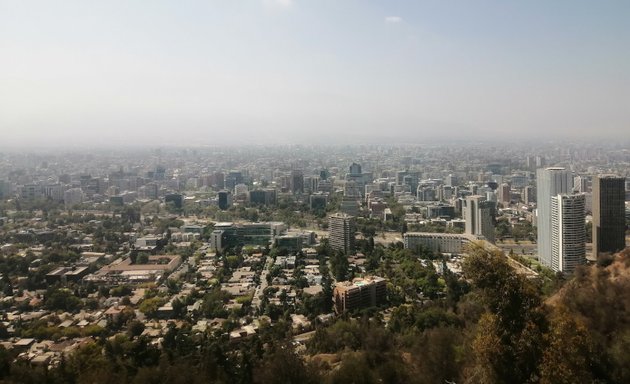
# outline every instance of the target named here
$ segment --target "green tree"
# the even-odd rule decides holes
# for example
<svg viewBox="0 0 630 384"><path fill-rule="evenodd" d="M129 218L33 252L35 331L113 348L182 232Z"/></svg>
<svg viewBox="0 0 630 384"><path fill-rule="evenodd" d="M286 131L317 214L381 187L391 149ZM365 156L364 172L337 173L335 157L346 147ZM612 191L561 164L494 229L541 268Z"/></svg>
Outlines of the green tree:
<svg viewBox="0 0 630 384"><path fill-rule="evenodd" d="M273 384L275 383L280 384L291 383L300 384L317 383L321 381L317 372L303 362L301 358L294 353L291 345L286 345L281 343L271 352L265 356L255 370L253 377L255 383Z"/></svg>
<svg viewBox="0 0 630 384"><path fill-rule="evenodd" d="M348 273L349 264L345 253L341 251L337 251L330 259L331 269L334 276L337 281L343 281L347 279Z"/></svg>
<svg viewBox="0 0 630 384"><path fill-rule="evenodd" d="M228 302L229 298L229 294L221 290L220 286L216 286L206 293L203 299L201 310L205 317L212 318L218 317L223 318L227 318L227 312L223 306Z"/></svg>
<svg viewBox="0 0 630 384"><path fill-rule="evenodd" d="M548 347L544 351L540 369L541 375L540 384L556 384L587 383L594 382L594 378L590 370L596 364L593 360L594 353L593 344L589 335L589 330L563 307L556 310L551 320L550 330L545 336Z"/></svg>
<svg viewBox="0 0 630 384"><path fill-rule="evenodd" d="M145 328L144 324L140 321L136 320L132 321L131 321L128 327L128 332L130 337L137 337L141 335Z"/></svg>
<svg viewBox="0 0 630 384"><path fill-rule="evenodd" d="M82 305L81 300L75 296L70 290L63 288L54 288L49 290L46 294L45 305L47 309L54 310L59 310L71 312L78 310Z"/></svg>
<svg viewBox="0 0 630 384"><path fill-rule="evenodd" d="M411 351L417 382L424 383L440 383L457 382L461 371L463 360L460 352L462 348L463 340L462 330L452 327L439 327L425 331L414 339Z"/></svg>
<svg viewBox="0 0 630 384"><path fill-rule="evenodd" d="M154 317L157 312L158 308L166 303L166 299L161 297L156 296L151 298L144 299L141 303L138 309L144 314L150 317Z"/></svg>
<svg viewBox="0 0 630 384"><path fill-rule="evenodd" d="M532 283L512 270L505 257L500 251L489 251L477 245L473 245L463 265L464 275L471 280L474 286L480 293L488 309L487 313L481 317L473 347L473 354L475 362L475 377L480 377L481 382L525 382L537 376L544 343L543 334L546 323L539 292Z"/></svg>

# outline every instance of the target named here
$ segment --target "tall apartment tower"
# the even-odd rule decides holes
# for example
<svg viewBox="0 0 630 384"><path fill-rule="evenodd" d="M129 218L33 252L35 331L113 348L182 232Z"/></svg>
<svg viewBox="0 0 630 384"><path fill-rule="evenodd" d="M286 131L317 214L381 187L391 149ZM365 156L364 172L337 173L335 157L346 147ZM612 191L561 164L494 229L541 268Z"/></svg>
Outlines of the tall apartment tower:
<svg viewBox="0 0 630 384"><path fill-rule="evenodd" d="M476 195L466 197L466 204L464 212L465 220L465 234L480 235L485 237L488 242L495 243L495 238L494 213L495 209L494 203L490 201L485 201L483 196Z"/></svg>
<svg viewBox="0 0 630 384"><path fill-rule="evenodd" d="M528 204L536 202L536 188L532 186L527 186L523 188L522 199L524 203Z"/></svg>
<svg viewBox="0 0 630 384"><path fill-rule="evenodd" d="M341 250L347 255L354 254L355 248L355 238L356 226L355 217L353 216L342 213L335 213L329 217L329 240L331 248L336 251Z"/></svg>
<svg viewBox="0 0 630 384"><path fill-rule="evenodd" d="M551 267L555 272L572 273L579 265L586 263L585 242L585 196L581 194L574 195L560 194L551 198Z"/></svg>
<svg viewBox="0 0 630 384"><path fill-rule="evenodd" d="M593 180L592 191L593 195L592 208L593 223L592 221L593 256L596 258L601 254L606 253L615 253L625 248L625 178L612 175L600 175Z"/></svg>
<svg viewBox="0 0 630 384"><path fill-rule="evenodd" d="M573 187L573 179L570 172L562 168L554 167L537 170L537 223L538 251L540 263L551 268L552 257L551 250L551 205L552 197L561 194L569 193Z"/></svg>
<svg viewBox="0 0 630 384"><path fill-rule="evenodd" d="M299 194L304 193L304 179L303 172L300 170L292 170L291 173L290 180L290 184L291 190L293 194Z"/></svg>
<svg viewBox="0 0 630 384"><path fill-rule="evenodd" d="M511 200L511 186L506 183L502 183L498 190L499 194L499 200L501 203L505 203L509 204Z"/></svg>

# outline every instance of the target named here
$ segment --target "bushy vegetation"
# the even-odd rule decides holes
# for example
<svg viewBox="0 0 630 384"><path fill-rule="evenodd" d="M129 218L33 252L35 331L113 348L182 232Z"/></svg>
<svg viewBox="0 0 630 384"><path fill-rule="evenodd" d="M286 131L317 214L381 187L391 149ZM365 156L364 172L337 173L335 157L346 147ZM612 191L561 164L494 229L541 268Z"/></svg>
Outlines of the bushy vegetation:
<svg viewBox="0 0 630 384"><path fill-rule="evenodd" d="M350 382L385 383L628 383L630 379L630 252L620 253L607 267L595 266L581 269L552 294L547 293L544 283L515 274L504 255L478 248L463 262L464 279L451 274L438 275L433 267L435 255L419 254L394 245L384 249L378 268L393 287L399 287L400 302L387 311L377 309L340 317L330 325L317 325L311 340L296 349L288 319L280 312L274 325L263 324L257 334L235 344L230 342L224 328L209 332L195 332L186 320L180 328L170 324L159 347L142 335L142 323L131 320L126 332L106 339L98 328L80 331L80 335L93 338L51 371L14 362L11 352L0 349L0 373L2 381L12 383L97 383L114 381L121 383L342 383ZM227 315L221 312L227 298L219 289L205 292L201 311L208 317ZM70 329L50 335L53 330L48 322L36 323L24 335L60 338L78 330ZM64 290L56 289L47 297L61 307L67 307ZM149 295L144 302L159 301L160 295ZM312 306L323 305L314 299Z"/></svg>

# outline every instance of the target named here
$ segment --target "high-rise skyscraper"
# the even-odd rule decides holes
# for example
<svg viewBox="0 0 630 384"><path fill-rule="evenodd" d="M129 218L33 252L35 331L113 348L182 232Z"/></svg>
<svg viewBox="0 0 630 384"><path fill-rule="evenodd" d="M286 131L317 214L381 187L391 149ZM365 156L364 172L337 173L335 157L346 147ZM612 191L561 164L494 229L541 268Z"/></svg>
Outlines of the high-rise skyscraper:
<svg viewBox="0 0 630 384"><path fill-rule="evenodd" d="M353 162L349 168L349 174L352 175L361 175L362 171L362 169L361 165Z"/></svg>
<svg viewBox="0 0 630 384"><path fill-rule="evenodd" d="M226 175L225 176L225 182L224 184L226 189L230 190L234 190L235 185L244 183L243 175L241 171L231 171Z"/></svg>
<svg viewBox="0 0 630 384"><path fill-rule="evenodd" d="M454 187L458 185L458 177L455 175L449 174L445 179L445 184L448 186Z"/></svg>
<svg viewBox="0 0 630 384"><path fill-rule="evenodd" d="M292 170L291 173L290 184L292 193L297 194L305 193L304 192L304 179L303 172L300 170Z"/></svg>
<svg viewBox="0 0 630 384"><path fill-rule="evenodd" d="M592 228L593 254L595 258L604 253L612 253L617 252L625 248L625 178L612 175L601 175L594 178L592 187L593 197L592 217L593 215Z"/></svg>
<svg viewBox="0 0 630 384"><path fill-rule="evenodd" d="M576 267L586 262L585 251L585 198L584 194L572 195L564 194L560 194L551 198L551 267L555 272L572 273Z"/></svg>
<svg viewBox="0 0 630 384"><path fill-rule="evenodd" d="M498 190L499 194L498 198L500 202L503 203L509 204L511 200L511 186L506 183L502 183Z"/></svg>
<svg viewBox="0 0 630 384"><path fill-rule="evenodd" d="M329 217L329 239L331 248L336 251L341 250L347 255L354 254L355 248L355 238L356 226L355 217L353 216L342 213L335 213Z"/></svg>
<svg viewBox="0 0 630 384"><path fill-rule="evenodd" d="M344 193L345 196L363 197L365 193L365 188L366 184L373 182L373 176L372 172L362 172L362 168L360 164L354 163L349 167L349 173L345 174L346 186Z"/></svg>
<svg viewBox="0 0 630 384"><path fill-rule="evenodd" d="M230 191L223 190L218 192L218 203L219 209L223 210L227 210L232 204L232 196L230 192Z"/></svg>
<svg viewBox="0 0 630 384"><path fill-rule="evenodd" d="M522 201L527 204L534 203L536 200L536 188L532 186L527 186L523 188L522 199Z"/></svg>
<svg viewBox="0 0 630 384"><path fill-rule="evenodd" d="M495 227L494 223L495 209L495 204L489 201L485 201L483 197L478 195L473 196L468 196L465 200L466 204L464 212L465 220L465 234L480 235L485 237L487 241L494 243L495 239Z"/></svg>
<svg viewBox="0 0 630 384"><path fill-rule="evenodd" d="M550 267L552 262L551 245L551 205L552 197L561 194L569 193L573 187L573 179L570 172L562 168L554 167L537 170L537 216L538 252L540 262L544 265Z"/></svg>

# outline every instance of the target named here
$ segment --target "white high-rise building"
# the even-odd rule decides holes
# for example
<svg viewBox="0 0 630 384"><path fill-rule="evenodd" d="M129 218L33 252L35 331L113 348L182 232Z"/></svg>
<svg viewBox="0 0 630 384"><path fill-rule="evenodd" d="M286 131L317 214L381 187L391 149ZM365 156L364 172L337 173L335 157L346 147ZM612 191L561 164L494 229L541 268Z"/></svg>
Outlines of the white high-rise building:
<svg viewBox="0 0 630 384"><path fill-rule="evenodd" d="M485 201L483 197L478 195L473 196L469 196L465 198L466 205L464 210L465 224L465 234L480 235L485 237L487 241L494 243L495 239L494 212L495 207L493 202Z"/></svg>
<svg viewBox="0 0 630 384"><path fill-rule="evenodd" d="M546 266L551 267L552 258L551 249L551 200L554 195L570 193L573 187L573 179L570 172L564 168L552 167L553 168L537 169L537 215L538 253L540 262Z"/></svg>
<svg viewBox="0 0 630 384"><path fill-rule="evenodd" d="M585 240L585 196L582 194L574 195L560 194L551 198L551 268L557 272L572 273L579 265L586 263Z"/></svg>

